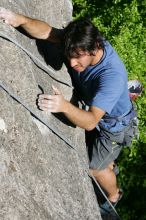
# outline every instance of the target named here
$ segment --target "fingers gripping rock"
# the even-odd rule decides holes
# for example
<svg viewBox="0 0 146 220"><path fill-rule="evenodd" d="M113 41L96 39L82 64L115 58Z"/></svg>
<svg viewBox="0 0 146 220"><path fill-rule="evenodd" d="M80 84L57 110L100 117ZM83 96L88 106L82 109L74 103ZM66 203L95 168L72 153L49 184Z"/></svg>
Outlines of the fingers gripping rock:
<svg viewBox="0 0 146 220"><path fill-rule="evenodd" d="M0 19L4 21L2 22L6 22L5 23L14 27L18 27L20 24L20 18L19 14L17 14L9 10L2 7L0 7Z"/></svg>

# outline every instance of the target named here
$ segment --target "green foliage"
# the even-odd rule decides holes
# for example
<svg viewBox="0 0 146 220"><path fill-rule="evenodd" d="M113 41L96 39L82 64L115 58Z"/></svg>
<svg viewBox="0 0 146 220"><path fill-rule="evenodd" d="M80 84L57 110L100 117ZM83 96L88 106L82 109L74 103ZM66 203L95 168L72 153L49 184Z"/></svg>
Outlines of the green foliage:
<svg viewBox="0 0 146 220"><path fill-rule="evenodd" d="M146 87L146 82L145 78L146 72L146 0L102 0L104 1L96 0L73 0L74 11L73 18L85 17L91 19L103 34L112 44L125 64L128 74L129 79L136 79L140 80L144 88ZM119 184L124 188L124 197L119 206L118 210L123 220L146 220L145 202L146 198L146 165L146 89L145 88L142 95L137 99L136 104L138 112L140 136L139 140L134 140L131 148L125 148L124 150L119 158L120 175L119 176Z"/></svg>

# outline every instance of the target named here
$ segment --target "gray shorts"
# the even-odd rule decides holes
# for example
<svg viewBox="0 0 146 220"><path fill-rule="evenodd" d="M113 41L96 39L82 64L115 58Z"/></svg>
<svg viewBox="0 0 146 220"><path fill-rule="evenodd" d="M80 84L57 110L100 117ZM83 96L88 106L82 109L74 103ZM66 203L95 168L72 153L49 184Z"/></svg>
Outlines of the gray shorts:
<svg viewBox="0 0 146 220"><path fill-rule="evenodd" d="M89 167L92 169L96 169L101 170L106 168L112 161L116 160L120 153L123 147L131 144L133 137L133 130L132 123L129 123L131 124L125 128L124 131L112 133L107 131L108 130L101 130L100 132L96 129L95 129L91 131L86 131L86 143L89 160Z"/></svg>

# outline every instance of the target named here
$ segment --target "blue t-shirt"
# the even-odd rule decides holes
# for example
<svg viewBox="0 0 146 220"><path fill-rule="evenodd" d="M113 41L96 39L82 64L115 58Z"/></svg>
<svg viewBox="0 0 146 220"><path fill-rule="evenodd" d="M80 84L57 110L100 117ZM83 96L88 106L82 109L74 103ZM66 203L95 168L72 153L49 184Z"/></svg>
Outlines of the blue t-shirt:
<svg viewBox="0 0 146 220"><path fill-rule="evenodd" d="M127 73L125 67L123 63L120 59L116 52L110 44L109 42L105 41L105 46L103 56L99 63L88 67L85 71L79 73L72 69L72 76L73 84L76 89L84 102L89 106L94 106L99 108L105 111L108 116L117 117L122 115L127 112L131 109L131 104L130 99L128 94L127 77Z"/></svg>

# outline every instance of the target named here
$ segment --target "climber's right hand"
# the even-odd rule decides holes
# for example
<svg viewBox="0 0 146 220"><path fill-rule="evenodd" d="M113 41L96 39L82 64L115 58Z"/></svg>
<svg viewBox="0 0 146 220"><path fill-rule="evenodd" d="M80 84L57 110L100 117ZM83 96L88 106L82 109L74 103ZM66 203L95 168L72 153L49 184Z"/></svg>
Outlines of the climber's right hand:
<svg viewBox="0 0 146 220"><path fill-rule="evenodd" d="M3 22L14 27L17 27L24 23L25 16L24 18L24 16L17 13L15 13L2 7L0 7L0 19L4 21Z"/></svg>

